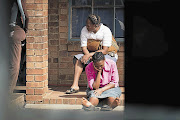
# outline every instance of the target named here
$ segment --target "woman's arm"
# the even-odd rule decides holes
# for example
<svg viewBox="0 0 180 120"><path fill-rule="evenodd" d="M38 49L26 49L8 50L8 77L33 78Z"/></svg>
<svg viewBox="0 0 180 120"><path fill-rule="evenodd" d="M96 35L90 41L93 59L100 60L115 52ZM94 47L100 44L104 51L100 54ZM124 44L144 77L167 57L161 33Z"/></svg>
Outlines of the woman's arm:
<svg viewBox="0 0 180 120"><path fill-rule="evenodd" d="M115 87L115 84L112 84L110 83L105 86L101 88L95 90L94 93L97 97L98 96L102 94L103 92L107 90Z"/></svg>
<svg viewBox="0 0 180 120"><path fill-rule="evenodd" d="M102 70L98 71L96 78L96 79L93 84L92 87L93 85L93 89L95 89L95 90L99 88L100 84L100 78Z"/></svg>
<svg viewBox="0 0 180 120"><path fill-rule="evenodd" d="M89 52L86 46L81 48L83 49L82 50L84 54L83 59L82 57L81 62L85 64L88 60L89 58L93 56L95 52L93 52L89 53ZM104 46L103 45L103 49L96 51L97 52L102 52L104 55L108 53L108 48L110 47Z"/></svg>
<svg viewBox="0 0 180 120"><path fill-rule="evenodd" d="M107 85L101 88L98 89L101 89L102 93L103 92L107 90L115 87L115 84L107 84Z"/></svg>

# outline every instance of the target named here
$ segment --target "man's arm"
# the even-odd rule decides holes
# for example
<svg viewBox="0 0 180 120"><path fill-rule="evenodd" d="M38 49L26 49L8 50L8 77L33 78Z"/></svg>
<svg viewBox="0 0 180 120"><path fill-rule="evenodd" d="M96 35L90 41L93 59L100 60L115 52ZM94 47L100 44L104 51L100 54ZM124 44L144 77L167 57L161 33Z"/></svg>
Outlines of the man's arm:
<svg viewBox="0 0 180 120"><path fill-rule="evenodd" d="M25 32L27 32L29 20L29 18L26 7L26 0L21 0L24 13L25 13L25 19L26 17L25 24Z"/></svg>

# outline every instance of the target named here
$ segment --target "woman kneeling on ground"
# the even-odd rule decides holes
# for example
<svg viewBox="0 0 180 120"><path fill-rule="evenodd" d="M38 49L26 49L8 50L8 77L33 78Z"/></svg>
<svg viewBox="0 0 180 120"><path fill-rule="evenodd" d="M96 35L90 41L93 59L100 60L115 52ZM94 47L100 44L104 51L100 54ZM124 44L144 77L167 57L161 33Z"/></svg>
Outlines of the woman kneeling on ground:
<svg viewBox="0 0 180 120"><path fill-rule="evenodd" d="M102 111L105 110L113 110L116 106L117 108L118 104L120 101L121 90L119 86L119 77L117 68L116 63L112 60L105 58L103 53L101 52L96 52L92 57L92 62L88 64L85 70L86 72L88 84L88 87L86 91L87 95L87 99L83 97L82 100L83 109L91 111L92 110L96 110L96 107L101 99L107 99L107 105L103 105L101 109Z"/></svg>

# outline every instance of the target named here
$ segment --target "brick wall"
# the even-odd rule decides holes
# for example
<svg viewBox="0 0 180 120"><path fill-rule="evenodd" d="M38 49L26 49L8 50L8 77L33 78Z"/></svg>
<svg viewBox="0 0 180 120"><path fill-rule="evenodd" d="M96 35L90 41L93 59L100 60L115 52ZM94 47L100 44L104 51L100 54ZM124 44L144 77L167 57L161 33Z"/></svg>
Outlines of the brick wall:
<svg viewBox="0 0 180 120"><path fill-rule="evenodd" d="M74 66L72 61L75 54L77 54L81 53L80 42L78 41L68 41L68 11L68 0L49 0L48 25L49 23L48 30L48 40L49 38L48 45L49 54L48 59L49 66L48 69L48 81L49 85L67 86L71 86L73 81L74 71ZM120 80L120 86L124 86L124 44L122 43L118 43L120 46L120 50L118 53L119 58L117 62ZM80 77L79 84L81 86L86 86L86 77L85 73L86 72L82 73Z"/></svg>
<svg viewBox="0 0 180 120"><path fill-rule="evenodd" d="M26 41L27 41L26 50L26 68L27 66L26 73L26 81L27 79L26 86L26 102L29 103L42 103L43 99L44 95L45 96L48 89L48 0L26 0L27 9L29 17L29 28Z"/></svg>

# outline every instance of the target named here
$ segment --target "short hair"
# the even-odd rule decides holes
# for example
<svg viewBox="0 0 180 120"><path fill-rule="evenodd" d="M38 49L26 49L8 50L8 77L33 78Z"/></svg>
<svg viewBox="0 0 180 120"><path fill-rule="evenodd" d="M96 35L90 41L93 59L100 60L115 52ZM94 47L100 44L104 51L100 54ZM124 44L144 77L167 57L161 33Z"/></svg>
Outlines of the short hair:
<svg viewBox="0 0 180 120"><path fill-rule="evenodd" d="M101 52L95 52L93 56L92 55L92 60L94 63L97 62L102 61L100 60L105 60L104 54Z"/></svg>
<svg viewBox="0 0 180 120"><path fill-rule="evenodd" d="M90 14L88 17L88 19L93 23L91 24L96 24L96 25L100 24L101 21L100 16L94 14Z"/></svg>

